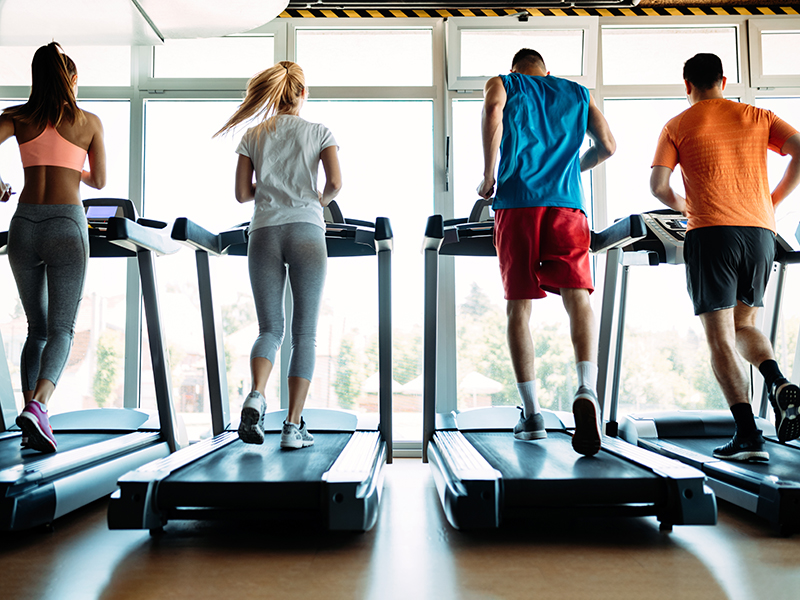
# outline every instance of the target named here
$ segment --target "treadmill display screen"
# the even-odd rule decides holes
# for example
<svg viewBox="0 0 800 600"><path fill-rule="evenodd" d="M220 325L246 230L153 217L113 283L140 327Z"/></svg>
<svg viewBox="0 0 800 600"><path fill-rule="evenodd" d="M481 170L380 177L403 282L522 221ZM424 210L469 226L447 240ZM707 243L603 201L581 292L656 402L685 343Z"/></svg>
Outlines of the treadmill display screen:
<svg viewBox="0 0 800 600"><path fill-rule="evenodd" d="M104 220L116 216L119 206L88 206L86 210L86 215L87 219L100 219Z"/></svg>

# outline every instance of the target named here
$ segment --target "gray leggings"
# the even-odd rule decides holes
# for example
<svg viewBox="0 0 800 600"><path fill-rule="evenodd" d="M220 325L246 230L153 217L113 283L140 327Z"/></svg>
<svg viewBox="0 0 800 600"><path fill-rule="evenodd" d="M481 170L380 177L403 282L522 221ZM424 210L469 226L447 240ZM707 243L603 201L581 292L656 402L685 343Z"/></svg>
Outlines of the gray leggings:
<svg viewBox="0 0 800 600"><path fill-rule="evenodd" d="M287 266L293 301L292 332L292 349L288 372L289 377L301 377L310 381L314 371L316 347L316 331L322 294L326 275L327 255L324 230L318 226L308 223L292 223L255 229L249 236L248 251L248 266L259 326L259 333L251 352L251 359L258 357L266 358L274 365L277 352L282 342L284 333L284 294L287 272Z"/></svg>
<svg viewBox="0 0 800 600"><path fill-rule="evenodd" d="M78 205L43 205L19 204L9 226L8 247L9 262L17 285L22 305L28 321L28 332L21 358L22 391L32 391L38 379L46 379L57 385L67 361L72 344L76 319L83 291L89 255L88 229L83 207Z"/></svg>

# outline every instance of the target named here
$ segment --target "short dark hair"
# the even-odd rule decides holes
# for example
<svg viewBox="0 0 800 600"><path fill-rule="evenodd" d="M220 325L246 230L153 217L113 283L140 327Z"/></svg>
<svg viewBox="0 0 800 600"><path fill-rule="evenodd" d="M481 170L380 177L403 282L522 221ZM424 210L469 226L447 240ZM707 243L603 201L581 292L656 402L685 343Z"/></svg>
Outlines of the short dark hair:
<svg viewBox="0 0 800 600"><path fill-rule="evenodd" d="M723 76L722 62L717 55L709 53L699 53L685 62L683 70L683 78L694 86L701 90L708 90L721 84Z"/></svg>
<svg viewBox="0 0 800 600"><path fill-rule="evenodd" d="M518 66L528 66L535 67L539 66L543 69L546 69L544 61L540 53L534 50L527 48L523 48L516 53L512 61L512 69Z"/></svg>

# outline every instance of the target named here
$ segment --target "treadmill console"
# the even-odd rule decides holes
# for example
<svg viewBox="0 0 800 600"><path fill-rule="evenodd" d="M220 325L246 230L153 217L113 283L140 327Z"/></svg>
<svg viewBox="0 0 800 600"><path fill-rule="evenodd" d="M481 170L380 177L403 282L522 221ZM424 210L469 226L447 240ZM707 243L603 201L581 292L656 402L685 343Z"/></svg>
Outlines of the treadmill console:
<svg viewBox="0 0 800 600"><path fill-rule="evenodd" d="M648 212L641 215L647 228L647 234L644 238L633 243L631 249L637 251L645 251L655 253L658 257L659 263L670 264L684 264L683 255L683 247L687 226L687 218L680 213L672 210L668 209Z"/></svg>
<svg viewBox="0 0 800 600"><path fill-rule="evenodd" d="M126 199L88 199L83 201L86 217L90 228L104 233L107 229L109 219L115 217L126 218L135 221L136 217L135 207L131 201Z"/></svg>

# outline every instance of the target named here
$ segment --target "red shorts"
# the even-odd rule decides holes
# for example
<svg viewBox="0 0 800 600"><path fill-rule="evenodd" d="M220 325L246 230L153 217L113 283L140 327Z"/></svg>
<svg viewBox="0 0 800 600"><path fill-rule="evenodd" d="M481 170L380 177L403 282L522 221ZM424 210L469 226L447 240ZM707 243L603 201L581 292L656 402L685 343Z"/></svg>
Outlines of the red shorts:
<svg viewBox="0 0 800 600"><path fill-rule="evenodd" d="M582 210L557 207L532 207L528 208L500 209L495 212L494 243L497 251L506 300L537 299L546 297L546 292L558 294L560 289L588 289L590 293L594 290L589 258L590 234L587 220Z"/></svg>

